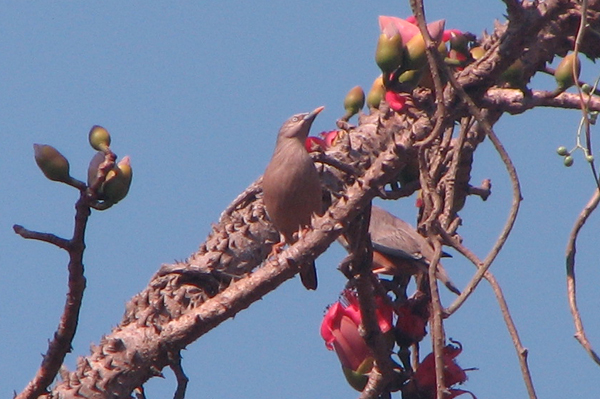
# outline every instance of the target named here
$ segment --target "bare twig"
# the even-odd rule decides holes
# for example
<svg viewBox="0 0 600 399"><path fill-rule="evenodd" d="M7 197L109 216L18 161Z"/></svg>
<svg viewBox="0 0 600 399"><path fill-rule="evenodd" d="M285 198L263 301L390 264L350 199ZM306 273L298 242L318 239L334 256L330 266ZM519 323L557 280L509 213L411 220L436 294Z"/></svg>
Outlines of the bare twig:
<svg viewBox="0 0 600 399"><path fill-rule="evenodd" d="M534 387L533 382L527 361L527 351L522 344L503 293L500 286L492 273L489 270L484 273L484 277L491 285L498 302L502 314L509 333L512 339L518 358L523 377L530 399L537 399ZM451 237L443 230L439 231L445 241L473 263L478 269L482 269L484 264L476 255L457 240ZM451 309L458 301L460 296L451 307L443 311L447 315L452 314L456 309ZM467 286L463 291L464 293L471 289L470 293L475 288Z"/></svg>
<svg viewBox="0 0 600 399"><path fill-rule="evenodd" d="M181 364L181 357L180 353L176 353L171 355L171 362L170 367L174 373L176 377L177 382L177 386L173 399L184 399L187 386L189 379L185 374Z"/></svg>
<svg viewBox="0 0 600 399"><path fill-rule="evenodd" d="M600 357L593 349L585 333L581 316L577 306L576 289L575 266L576 244L579 232L584 225L591 214L597 207L600 200L600 189L597 189L576 220L568 240L566 252L567 291L570 309L574 322L576 331L574 336L590 356L600 366Z"/></svg>
<svg viewBox="0 0 600 399"><path fill-rule="evenodd" d="M35 376L26 387L15 399L30 399L37 398L46 391L47 387L51 384L59 371L65 356L71 349L71 344L76 331L86 280L83 274L84 270L82 261L85 247L84 241L85 229L90 212L90 208L87 201L85 191L81 191L79 199L76 204L76 211L73 238L69 240L59 238L51 234L32 232L20 226L14 226L15 232L24 237L45 241L64 249L68 252L69 256L68 270L69 272L67 297L58 328L49 344L47 352L43 357L42 363Z"/></svg>

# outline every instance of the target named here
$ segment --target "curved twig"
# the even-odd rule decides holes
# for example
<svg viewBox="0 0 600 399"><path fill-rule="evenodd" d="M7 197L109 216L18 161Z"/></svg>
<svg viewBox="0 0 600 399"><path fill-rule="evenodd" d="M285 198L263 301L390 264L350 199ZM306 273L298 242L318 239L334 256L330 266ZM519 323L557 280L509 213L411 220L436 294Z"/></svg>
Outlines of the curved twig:
<svg viewBox="0 0 600 399"><path fill-rule="evenodd" d="M527 361L528 350L522 344L515 324L510 313L506 300L499 284L492 273L489 270L484 273L484 278L490 283L499 305L506 326L518 356L519 362L523 377L530 399L537 399L530 370ZM460 242L456 240L442 229L440 232L445 241L451 245L455 249L468 259L479 269L484 265L477 256Z"/></svg>
<svg viewBox="0 0 600 399"><path fill-rule="evenodd" d="M594 361L600 366L600 358L597 353L593 350L591 345L585 333L581 316L577 306L576 295L575 263L576 247L576 243L578 235L581 229L585 224L588 218L597 207L600 200L600 189L596 189L593 195L584 208L576 220L568 240L566 253L567 290L569 305L576 329L575 337Z"/></svg>

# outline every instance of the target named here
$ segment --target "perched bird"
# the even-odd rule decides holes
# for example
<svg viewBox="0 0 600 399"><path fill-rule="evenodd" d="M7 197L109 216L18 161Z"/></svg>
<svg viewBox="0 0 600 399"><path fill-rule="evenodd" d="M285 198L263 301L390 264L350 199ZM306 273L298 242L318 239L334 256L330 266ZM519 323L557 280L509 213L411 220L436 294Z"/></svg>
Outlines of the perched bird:
<svg viewBox="0 0 600 399"><path fill-rule="evenodd" d="M427 273L429 264L434 256L434 250L424 237L419 234L411 225L379 207L372 206L369 230L373 247L373 272L382 274L395 275L413 275L423 272ZM436 275L439 280L443 282L448 289L457 294L461 293L451 281L442 265L438 263Z"/></svg>
<svg viewBox="0 0 600 399"><path fill-rule="evenodd" d="M312 213L322 214L322 194L321 183L315 166L305 147L305 142L314 119L325 108L320 106L311 112L294 115L283 124L279 131L272 159L268 165L263 176L262 186L264 195L263 199L268 216L282 237L282 242L293 244L296 240L293 234L310 226ZM317 289L317 277L314 262L312 264L303 266L300 272L301 281L307 289Z"/></svg>

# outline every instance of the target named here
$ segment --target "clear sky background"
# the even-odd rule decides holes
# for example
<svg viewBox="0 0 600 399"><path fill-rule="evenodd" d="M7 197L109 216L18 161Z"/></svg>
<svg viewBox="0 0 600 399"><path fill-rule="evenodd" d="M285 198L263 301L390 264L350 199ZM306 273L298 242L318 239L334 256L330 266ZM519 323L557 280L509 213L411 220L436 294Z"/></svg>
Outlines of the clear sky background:
<svg viewBox="0 0 600 399"><path fill-rule="evenodd" d="M71 233L77 191L45 179L34 163L32 143L52 144L70 159L73 175L83 180L93 151L87 144L87 133L94 123L105 127L112 133L114 152L131 157L135 176L129 196L110 211L93 213L89 221L85 259L87 285L78 332L66 364L70 367L121 320L126 301L143 288L161 264L185 258L197 249L224 207L262 173L270 157L278 128L292 114L326 106L313 125L313 133L332 129L343 112L342 101L348 89L358 84L367 90L379 72L372 58L378 33L377 15L409 15L407 1L226 1L164 2L6 2L0 14L0 179L3 197L0 206L0 397L11 398L13 390L20 392L38 368L63 308L66 289L66 253L44 243L24 240L11 231L14 223L68 237ZM537 110L517 117L505 116L495 127L520 172L524 199L514 232L492 269L502 285L529 358L539 398L598 398L598 369L573 338L574 329L567 306L564 259L566 241L575 218L594 190L593 182L580 152L572 169L565 168L555 150L558 145L573 146L580 112ZM336 268L345 253L336 243L318 261L320 285L317 292L306 292L296 278L191 345L183 354L185 371L190 379L188 397L251 398L350 398L358 396L345 382L336 355L326 350L318 331L325 307L335 301L345 281ZM464 349L458 360L462 367L476 367L465 386L480 398L526 398L526 393L514 350L490 288L484 283L458 313L445 322L447 335L462 342ZM510 206L511 188L499 158L487 140L477 152L473 184L491 177L494 191L487 203L471 197L462 213L464 243L483 258L500 232ZM595 214L584 230L578 251L579 300L591 342L600 345L598 246L599 219ZM499 1L436 1L426 1L428 19L446 18L448 27L480 33L493 30L494 19L503 20L503 4ZM176 383L171 372L165 368L166 379L155 379L146 385L148 398L171 397ZM460 288L471 278L473 267L457 255L444 264ZM413 198L384 205L414 224L415 211ZM531 87L552 89L552 79L537 78ZM583 77L593 78L598 69L587 63ZM428 353L430 343L426 337L422 352ZM444 292L445 304L453 298Z"/></svg>

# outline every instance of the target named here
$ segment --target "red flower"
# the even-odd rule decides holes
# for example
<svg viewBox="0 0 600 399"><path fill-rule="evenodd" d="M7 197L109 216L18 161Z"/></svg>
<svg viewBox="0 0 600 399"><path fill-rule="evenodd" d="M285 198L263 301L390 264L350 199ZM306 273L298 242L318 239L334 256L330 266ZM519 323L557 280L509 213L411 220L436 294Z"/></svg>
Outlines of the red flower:
<svg viewBox="0 0 600 399"><path fill-rule="evenodd" d="M340 131L336 130L326 132L322 132L318 135L321 137L324 142L325 146L325 148L328 148L336 144Z"/></svg>
<svg viewBox="0 0 600 399"><path fill-rule="evenodd" d="M405 95L388 90L385 94L385 101L387 102L391 109L397 112L400 112L403 108L405 104L406 100L406 95Z"/></svg>
<svg viewBox="0 0 600 399"><path fill-rule="evenodd" d="M323 139L317 137L311 136L310 136L306 138L305 143L305 147L306 149L309 153L314 152L322 152L328 147Z"/></svg>
<svg viewBox="0 0 600 399"><path fill-rule="evenodd" d="M361 383L357 382L355 373L359 372L361 376L369 373L372 367L373 355L358 331L362 318L356 294L346 289L342 294L340 300L329 307L321 326L321 335L325 341L326 347L330 350L335 350L342 365L345 374L350 384L358 390L362 390L367 381L366 377ZM392 319L393 309L378 297L377 302L376 316L382 333L390 331L392 327Z"/></svg>
<svg viewBox="0 0 600 399"><path fill-rule="evenodd" d="M411 298L399 307L396 311L398 318L396 324L395 333L396 339L399 345L406 347L421 341L427 333L426 328L429 317L428 302L425 297L419 297L415 298Z"/></svg>
<svg viewBox="0 0 600 399"><path fill-rule="evenodd" d="M414 398L433 399L436 395L436 384L435 363L434 354L432 353L425 357L408 383L403 388L403 397L408 398ZM458 365L454 359L462 352L462 346L457 342L458 346L448 345L443 350L442 356L444 367L444 381L450 392L449 399L467 393L476 399L475 395L468 391L459 389L449 388L456 384L462 384L467 380L467 376L464 370Z"/></svg>

